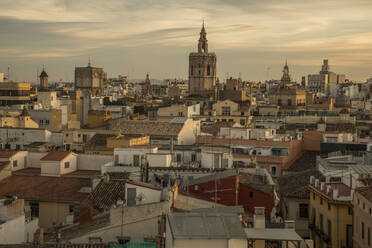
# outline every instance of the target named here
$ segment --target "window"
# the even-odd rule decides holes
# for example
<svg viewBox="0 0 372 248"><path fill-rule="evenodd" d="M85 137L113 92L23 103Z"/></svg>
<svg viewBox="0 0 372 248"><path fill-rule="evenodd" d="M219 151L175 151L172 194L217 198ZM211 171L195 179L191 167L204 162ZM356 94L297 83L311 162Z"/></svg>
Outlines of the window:
<svg viewBox="0 0 372 248"><path fill-rule="evenodd" d="M320 217L319 222L319 228L322 233L323 231L323 214L320 214L319 217Z"/></svg>
<svg viewBox="0 0 372 248"><path fill-rule="evenodd" d="M194 162L196 161L196 154L192 154L191 157L191 161Z"/></svg>
<svg viewBox="0 0 372 248"><path fill-rule="evenodd" d="M316 221L316 212L315 208L312 208L312 224L315 225Z"/></svg>
<svg viewBox="0 0 372 248"><path fill-rule="evenodd" d="M17 159L16 161L15 159L13 162L13 168L17 167L18 163Z"/></svg>
<svg viewBox="0 0 372 248"><path fill-rule="evenodd" d="M315 193L312 193L313 197L313 200L315 200Z"/></svg>
<svg viewBox="0 0 372 248"><path fill-rule="evenodd" d="M81 134L78 134L78 138L82 137L81 136Z"/></svg>
<svg viewBox="0 0 372 248"><path fill-rule="evenodd" d="M308 204L299 204L299 217L304 218L308 218Z"/></svg>
<svg viewBox="0 0 372 248"><path fill-rule="evenodd" d="M328 220L328 226L327 224L328 228L328 233L329 239L331 239L332 227L331 222L332 221Z"/></svg>
<svg viewBox="0 0 372 248"><path fill-rule="evenodd" d="M276 176L277 172L277 169L275 165L272 165L270 169L271 174L272 176Z"/></svg>
<svg viewBox="0 0 372 248"><path fill-rule="evenodd" d="M177 162L181 162L181 154L177 154L176 156L176 160Z"/></svg>
<svg viewBox="0 0 372 248"><path fill-rule="evenodd" d="M65 170L66 169L70 167L70 163L69 162L65 162L64 165Z"/></svg>
<svg viewBox="0 0 372 248"><path fill-rule="evenodd" d="M288 104L286 105L291 106L292 105L292 101L293 100L289 99L287 101Z"/></svg>
<svg viewBox="0 0 372 248"><path fill-rule="evenodd" d="M331 205L332 204L328 203L328 210L331 210Z"/></svg>
<svg viewBox="0 0 372 248"><path fill-rule="evenodd" d="M363 211L365 208L365 203L363 203Z"/></svg>
<svg viewBox="0 0 372 248"><path fill-rule="evenodd" d="M20 150L21 148L22 147L18 144L16 144L16 150Z"/></svg>
<svg viewBox="0 0 372 248"><path fill-rule="evenodd" d="M370 227L368 227L367 237L368 241L367 243L369 247L371 244L371 236Z"/></svg>
<svg viewBox="0 0 372 248"><path fill-rule="evenodd" d="M249 192L249 197L252 198L253 198L253 192Z"/></svg>
<svg viewBox="0 0 372 248"><path fill-rule="evenodd" d="M34 217L39 217L39 203L37 202L30 202L31 216Z"/></svg>
<svg viewBox="0 0 372 248"><path fill-rule="evenodd" d="M240 125L244 126L245 124L245 120L243 119L240 120Z"/></svg>
<svg viewBox="0 0 372 248"><path fill-rule="evenodd" d="M72 213L74 213L74 205L69 205L69 211L70 215Z"/></svg>
<svg viewBox="0 0 372 248"><path fill-rule="evenodd" d="M281 99L278 99L278 106L281 106L282 104L282 103Z"/></svg>
<svg viewBox="0 0 372 248"><path fill-rule="evenodd" d="M48 125L49 125L49 120L45 120L45 124Z"/></svg>
<svg viewBox="0 0 372 248"><path fill-rule="evenodd" d="M66 132L65 137L68 137L70 135L67 133Z"/></svg>
<svg viewBox="0 0 372 248"><path fill-rule="evenodd" d="M207 67L207 74L209 77L211 73L210 66L209 64Z"/></svg>
<svg viewBox="0 0 372 248"><path fill-rule="evenodd" d="M324 204L323 203L323 199L321 197L320 199L320 205Z"/></svg>
<svg viewBox="0 0 372 248"><path fill-rule="evenodd" d="M225 116L230 116L230 107L222 107L222 115Z"/></svg>
<svg viewBox="0 0 372 248"><path fill-rule="evenodd" d="M353 214L353 210L352 207L349 207L348 212L349 215L352 215Z"/></svg>
<svg viewBox="0 0 372 248"><path fill-rule="evenodd" d="M183 112L178 112L178 116L181 117L183 116Z"/></svg>
<svg viewBox="0 0 372 248"><path fill-rule="evenodd" d="M43 120L39 120L39 124L43 125Z"/></svg>
<svg viewBox="0 0 372 248"><path fill-rule="evenodd" d="M361 225L361 237L363 241L364 239L364 222L362 222Z"/></svg>
<svg viewBox="0 0 372 248"><path fill-rule="evenodd" d="M372 212L371 208L369 208L369 209L369 213L371 216Z"/></svg>
<svg viewBox="0 0 372 248"><path fill-rule="evenodd" d="M241 116L244 116L244 112L241 112Z"/></svg>
<svg viewBox="0 0 372 248"><path fill-rule="evenodd" d="M193 75L193 68L194 70L193 66L194 65L191 65L190 74Z"/></svg>

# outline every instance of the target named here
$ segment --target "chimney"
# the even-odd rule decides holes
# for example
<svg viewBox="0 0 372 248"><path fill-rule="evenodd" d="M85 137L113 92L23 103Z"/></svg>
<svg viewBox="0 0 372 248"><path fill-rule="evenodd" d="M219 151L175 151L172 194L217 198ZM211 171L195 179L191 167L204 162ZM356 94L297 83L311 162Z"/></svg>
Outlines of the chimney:
<svg viewBox="0 0 372 248"><path fill-rule="evenodd" d="M325 190L325 182L321 182L320 185L320 190L323 191Z"/></svg>
<svg viewBox="0 0 372 248"><path fill-rule="evenodd" d="M295 229L295 221L293 220L285 220L285 228L288 229Z"/></svg>
<svg viewBox="0 0 372 248"><path fill-rule="evenodd" d="M318 188L319 186L319 179L315 179L315 187Z"/></svg>
<svg viewBox="0 0 372 248"><path fill-rule="evenodd" d="M333 199L337 199L339 195L338 189L333 189Z"/></svg>
<svg viewBox="0 0 372 248"><path fill-rule="evenodd" d="M39 242L40 244L44 244L44 230L45 229L41 228L39 230Z"/></svg>
<svg viewBox="0 0 372 248"><path fill-rule="evenodd" d="M263 207L255 207L254 210L254 228L265 228L265 208Z"/></svg>
<svg viewBox="0 0 372 248"><path fill-rule="evenodd" d="M105 173L104 176L104 181L105 183L109 183L110 181L110 175L107 173Z"/></svg>
<svg viewBox="0 0 372 248"><path fill-rule="evenodd" d="M315 181L315 177L314 176L310 176L310 184L313 185L314 185Z"/></svg>
<svg viewBox="0 0 372 248"><path fill-rule="evenodd" d="M331 190L331 186L329 185L327 185L326 189L326 193L329 194L330 194Z"/></svg>
<svg viewBox="0 0 372 248"><path fill-rule="evenodd" d="M330 176L326 176L326 183L330 183Z"/></svg>

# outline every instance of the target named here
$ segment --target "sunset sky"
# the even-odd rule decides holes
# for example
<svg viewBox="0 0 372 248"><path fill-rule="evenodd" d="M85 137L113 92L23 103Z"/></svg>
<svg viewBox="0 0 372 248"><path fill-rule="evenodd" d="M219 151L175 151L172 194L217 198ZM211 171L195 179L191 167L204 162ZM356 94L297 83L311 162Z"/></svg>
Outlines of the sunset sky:
<svg viewBox="0 0 372 248"><path fill-rule="evenodd" d="M346 74L347 78L359 81L364 81L372 76L372 0L366 0L229 0L31 0L0 0L0 72L5 72L10 65L12 80L36 81L36 71L45 65L51 81L61 80L73 80L75 66L85 66L90 56L94 66L104 67L110 78L119 74L129 75L130 78L144 78L147 71L151 78L187 78L188 58L189 53L195 51L203 18L205 18L209 50L217 53L217 74L221 81L228 76L239 77L239 73L244 80L265 80L269 78L279 78L286 58L293 78L298 81L301 76L319 72L323 58L328 58L333 72Z"/></svg>

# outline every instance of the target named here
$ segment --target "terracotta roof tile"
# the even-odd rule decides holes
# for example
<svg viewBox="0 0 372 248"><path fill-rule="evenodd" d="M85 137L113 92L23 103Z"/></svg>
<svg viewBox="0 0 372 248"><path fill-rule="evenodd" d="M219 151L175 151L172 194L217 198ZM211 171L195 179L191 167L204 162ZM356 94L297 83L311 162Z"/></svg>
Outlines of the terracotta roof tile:
<svg viewBox="0 0 372 248"><path fill-rule="evenodd" d="M368 201L372 202L372 186L368 186L366 187L361 187L356 189L356 192L360 194L365 197Z"/></svg>
<svg viewBox="0 0 372 248"><path fill-rule="evenodd" d="M62 160L70 154L72 154L72 152L68 151L54 151L50 152L40 159L40 161L60 161Z"/></svg>
<svg viewBox="0 0 372 248"><path fill-rule="evenodd" d="M9 158L13 156L14 155L20 151L7 151L3 150L1 151L0 152L0 158Z"/></svg>
<svg viewBox="0 0 372 248"><path fill-rule="evenodd" d="M178 136L184 125L185 124L179 123L175 123L155 121L127 120L119 120L121 121L112 122L112 129L120 129L121 133L127 135L149 135L170 136Z"/></svg>
<svg viewBox="0 0 372 248"><path fill-rule="evenodd" d="M81 202L88 197L88 193L80 193L79 190L84 187L91 187L91 179L58 177L36 176L13 175L0 182L0 196L10 195L15 196L21 199L33 200L56 201L64 201Z"/></svg>

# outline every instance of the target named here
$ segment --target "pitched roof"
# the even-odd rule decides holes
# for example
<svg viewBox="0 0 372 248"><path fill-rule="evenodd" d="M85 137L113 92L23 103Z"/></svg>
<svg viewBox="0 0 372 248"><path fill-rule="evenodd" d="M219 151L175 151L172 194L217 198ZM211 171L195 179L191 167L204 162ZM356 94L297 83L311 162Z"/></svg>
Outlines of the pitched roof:
<svg viewBox="0 0 372 248"><path fill-rule="evenodd" d="M372 186L368 186L366 187L361 187L356 189L356 193L357 192L367 199L368 201L372 202Z"/></svg>
<svg viewBox="0 0 372 248"><path fill-rule="evenodd" d="M62 160L69 155L74 153L68 151L52 151L50 152L40 159L40 161L60 161Z"/></svg>
<svg viewBox="0 0 372 248"><path fill-rule="evenodd" d="M319 152L309 151L305 151L286 171L295 172L300 172L305 170L314 169L316 166L316 158L319 154Z"/></svg>
<svg viewBox="0 0 372 248"><path fill-rule="evenodd" d="M109 209L114 205L115 205L120 198L121 200L125 199L125 180L101 180L89 197L88 200L95 208L102 209Z"/></svg>
<svg viewBox="0 0 372 248"><path fill-rule="evenodd" d="M0 152L0 158L9 158L13 156L14 155L20 151L7 151L3 150L1 151Z"/></svg>
<svg viewBox="0 0 372 248"><path fill-rule="evenodd" d="M278 179L279 192L282 197L289 197L305 199L303 198L309 198L310 191L309 191L308 187L307 187L310 181L310 176L314 176L317 178L323 178L322 174L316 169L311 169L309 170L291 173L287 175L283 175L280 177Z"/></svg>
<svg viewBox="0 0 372 248"><path fill-rule="evenodd" d="M112 124L115 126L112 128L116 129L120 128L121 134L134 135L149 135L170 136L177 136L180 132L184 125L183 123L175 123L155 121L128 120L121 120L116 123Z"/></svg>
<svg viewBox="0 0 372 248"><path fill-rule="evenodd" d="M244 229L240 220L237 214L208 213L169 213L168 216L168 220L170 225L171 233L174 239L180 238L181 239L198 239L202 238L213 239L220 239L241 238L246 239L246 235Z"/></svg>
<svg viewBox="0 0 372 248"><path fill-rule="evenodd" d="M91 179L57 177L37 176L13 175L0 182L0 196L11 195L22 199L33 200L58 201L67 201L80 202L87 198L89 194L78 192L82 188L91 186Z"/></svg>

